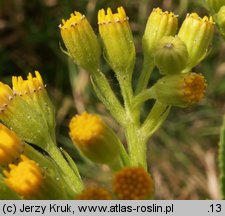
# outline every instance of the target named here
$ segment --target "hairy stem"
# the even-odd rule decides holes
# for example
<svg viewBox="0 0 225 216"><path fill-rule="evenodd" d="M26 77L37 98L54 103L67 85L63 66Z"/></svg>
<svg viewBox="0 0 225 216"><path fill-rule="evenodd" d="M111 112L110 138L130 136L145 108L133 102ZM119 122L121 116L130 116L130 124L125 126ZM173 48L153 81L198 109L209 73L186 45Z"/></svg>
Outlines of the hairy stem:
<svg viewBox="0 0 225 216"><path fill-rule="evenodd" d="M220 183L221 193L222 199L225 199L225 114L223 118L223 123L220 131L220 135L219 148L219 159L218 157L219 162L220 178Z"/></svg>
<svg viewBox="0 0 225 216"><path fill-rule="evenodd" d="M151 74L155 66L154 62L152 58L146 58L148 57L144 58L144 61L142 70L140 76L138 80L137 86L135 92L136 95L140 93L143 90L147 88L148 83L151 76Z"/></svg>

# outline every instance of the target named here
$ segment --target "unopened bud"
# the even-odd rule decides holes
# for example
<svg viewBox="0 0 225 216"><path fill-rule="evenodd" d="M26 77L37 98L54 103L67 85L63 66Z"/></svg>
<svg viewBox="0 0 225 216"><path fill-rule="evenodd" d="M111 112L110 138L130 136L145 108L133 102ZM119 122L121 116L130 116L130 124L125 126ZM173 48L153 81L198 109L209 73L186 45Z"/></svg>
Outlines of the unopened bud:
<svg viewBox="0 0 225 216"><path fill-rule="evenodd" d="M175 15L171 12L164 12L159 8L155 8L151 13L148 19L146 26L144 35L142 40L142 44L145 58L153 55L153 51L158 42L162 37L171 35L175 35L177 30L178 24L177 16Z"/></svg>
<svg viewBox="0 0 225 216"><path fill-rule="evenodd" d="M188 72L202 60L203 60L208 52L208 50L210 43L211 43L214 31L214 25L212 17L208 17L206 16L202 18L199 17L197 13L191 13L193 14L188 14L181 27L178 34L178 37L186 44L189 56L188 64L186 70Z"/></svg>
<svg viewBox="0 0 225 216"><path fill-rule="evenodd" d="M181 72L186 66L188 58L188 52L185 43L178 38L179 37L167 36L169 37L164 37L161 39L156 47L154 54L156 64L162 74L172 74L181 73Z"/></svg>
<svg viewBox="0 0 225 216"><path fill-rule="evenodd" d="M123 8L124 7L119 7L114 15L109 7L107 10L107 12L103 9L100 10L98 14L99 33L103 43L104 52L108 62L117 75L122 76L127 75L127 73L132 74L134 64L135 60L135 48L132 33L129 25L128 18Z"/></svg>
<svg viewBox="0 0 225 216"><path fill-rule="evenodd" d="M92 28L89 23L86 19L84 15L83 15L78 12L74 12L68 20L62 20L62 25L59 26L62 38L64 42L70 56L71 56L75 63L84 68L90 71L95 70L99 68L99 64L101 52L100 46L98 42L97 38Z"/></svg>

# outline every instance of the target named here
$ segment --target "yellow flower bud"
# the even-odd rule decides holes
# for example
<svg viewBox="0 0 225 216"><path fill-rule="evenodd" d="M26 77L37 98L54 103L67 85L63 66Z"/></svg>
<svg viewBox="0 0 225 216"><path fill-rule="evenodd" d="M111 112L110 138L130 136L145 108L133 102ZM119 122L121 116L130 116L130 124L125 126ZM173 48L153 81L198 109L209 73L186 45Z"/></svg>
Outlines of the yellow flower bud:
<svg viewBox="0 0 225 216"><path fill-rule="evenodd" d="M197 13L193 13L187 15L179 31L178 35L181 40L185 42L189 55L188 65L187 66L185 70L188 72L202 60L204 59L208 51L209 46L212 40L214 31L214 25L212 17L206 17L200 18Z"/></svg>
<svg viewBox="0 0 225 216"><path fill-rule="evenodd" d="M188 52L185 43L182 41L177 37L170 36L166 36L161 39L157 45L154 52L155 62L156 66L159 68L161 73L164 74L172 74L181 73L181 72L186 66L188 58Z"/></svg>
<svg viewBox="0 0 225 216"><path fill-rule="evenodd" d="M151 13L148 19L145 30L142 42L144 57L150 58L149 57L153 56L154 52L154 49L157 43L162 37L171 35L173 36L175 35L177 30L178 24L177 16L175 15L171 12L164 12L159 8L155 8Z"/></svg>
<svg viewBox="0 0 225 216"><path fill-rule="evenodd" d="M132 73L135 60L135 48L132 33L129 25L128 18L122 6L117 9L117 13L113 14L110 8L108 8L106 13L104 9L101 9L98 14L99 31L103 44L104 48L104 52L107 59L112 68L117 74L117 75L122 76L127 74L131 75Z"/></svg>
<svg viewBox="0 0 225 216"><path fill-rule="evenodd" d="M141 200L150 198L152 194L154 189L154 185L153 180L149 174L141 167L125 167L117 173L115 175L113 179L113 190L116 195L118 199L127 200Z"/></svg>
<svg viewBox="0 0 225 216"><path fill-rule="evenodd" d="M196 103L200 101L204 96L205 95L206 83L204 76L200 74L192 73L187 73L183 74L169 75L162 78L155 84L154 89L155 87L156 99L157 99L162 103L170 105L175 106L185 107Z"/></svg>
<svg viewBox="0 0 225 216"><path fill-rule="evenodd" d="M114 133L103 121L99 116L93 114L83 113L72 118L69 125L70 131L70 136L74 143L78 148L82 154L92 161L99 163L103 163L110 164L118 159L119 153L119 144L117 136Z"/></svg>
<svg viewBox="0 0 225 216"><path fill-rule="evenodd" d="M4 175L6 176L5 180L5 184L12 190L14 191L21 196L28 198L33 196L37 196L40 192L43 185L43 180L44 180L42 172L38 165L32 160L29 159L23 155L21 155L21 161L18 165L10 164L9 166L10 170L8 171L4 170Z"/></svg>
<svg viewBox="0 0 225 216"><path fill-rule="evenodd" d="M89 23L86 19L84 15L83 15L78 12L74 12L68 20L62 20L62 24L60 25L59 26L62 38L64 42L70 56L71 56L75 63L86 69L90 71L95 70L99 68L99 64L101 52L99 44L96 36L92 28Z"/></svg>
<svg viewBox="0 0 225 216"><path fill-rule="evenodd" d="M23 142L19 139L15 133L0 123L0 165L5 165L12 162L19 157L24 148Z"/></svg>

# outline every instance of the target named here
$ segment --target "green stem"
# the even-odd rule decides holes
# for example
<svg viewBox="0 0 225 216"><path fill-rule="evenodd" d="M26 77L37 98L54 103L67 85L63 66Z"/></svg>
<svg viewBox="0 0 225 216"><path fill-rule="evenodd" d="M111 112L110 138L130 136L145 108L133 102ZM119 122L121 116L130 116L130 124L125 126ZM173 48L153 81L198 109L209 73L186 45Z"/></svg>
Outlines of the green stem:
<svg viewBox="0 0 225 216"><path fill-rule="evenodd" d="M147 162L146 157L147 159L146 150L146 142L143 138L141 133L140 132L139 128L134 124L136 123L129 123L126 129L126 136L128 144L129 155L130 155L131 166L141 166L147 170Z"/></svg>
<svg viewBox="0 0 225 216"><path fill-rule="evenodd" d="M124 109L117 98L110 86L104 74L98 69L99 70L93 71L92 76L92 81L93 87L98 97L110 112L115 119L122 125L126 124L125 123L125 114Z"/></svg>
<svg viewBox="0 0 225 216"><path fill-rule="evenodd" d="M139 107L146 101L150 99L154 99L156 98L155 94L155 90L154 87L151 87L151 88L144 90L136 96L134 98L132 102L133 106L133 108Z"/></svg>
<svg viewBox="0 0 225 216"><path fill-rule="evenodd" d="M52 158L53 158L56 163L60 168L64 178L65 178L65 180L74 192L78 193L82 191L83 187L83 183L81 179L76 175L66 161L60 151L55 144L56 143L49 143L47 151Z"/></svg>
<svg viewBox="0 0 225 216"><path fill-rule="evenodd" d="M136 93L136 95L141 92L142 92L142 90L146 89L152 72L155 66L153 58L146 58L148 57L144 58L143 67L139 78L138 81L135 93Z"/></svg>
<svg viewBox="0 0 225 216"><path fill-rule="evenodd" d="M128 76L125 80L123 76L122 79L118 79L119 81L120 86L124 102L125 107L127 124L125 128L129 154L130 156L130 165L133 166L141 166L145 168L147 171L146 154L146 147L145 143L142 142L142 139L140 139L139 128L139 117L136 112L138 110L131 108L134 106L132 105L133 99L133 92L131 84L132 84L131 77L129 80Z"/></svg>
<svg viewBox="0 0 225 216"><path fill-rule="evenodd" d="M137 122L129 122L126 128L126 136L128 144L131 163L132 166L141 166L145 168L147 171L147 153L146 155L147 146L146 144L149 138L160 126L164 121L168 115L169 113L170 107L161 103L157 101L150 112L146 119L141 128L139 128Z"/></svg>
<svg viewBox="0 0 225 216"><path fill-rule="evenodd" d="M132 85L131 77L129 75L125 75L123 76L118 76L117 78L119 82L120 87L122 96L123 96L124 104L126 112L130 109L133 96L133 92Z"/></svg>
<svg viewBox="0 0 225 216"><path fill-rule="evenodd" d="M223 123L220 131L220 135L219 148L219 162L220 178L220 186L222 199L225 199L225 114L223 118Z"/></svg>
<svg viewBox="0 0 225 216"><path fill-rule="evenodd" d="M139 129L140 125L139 120L139 115L136 115L139 113L137 109L133 109L133 104L132 106L134 95L133 97L132 82L132 77L127 76L123 76L121 77L117 77L118 80L120 85L121 91L121 93L123 97L126 115L126 123L127 123L124 127L126 132L126 136L128 148L130 159L130 165L133 166L141 166L145 168L147 170L146 149L146 143L142 138L143 135L139 133Z"/></svg>

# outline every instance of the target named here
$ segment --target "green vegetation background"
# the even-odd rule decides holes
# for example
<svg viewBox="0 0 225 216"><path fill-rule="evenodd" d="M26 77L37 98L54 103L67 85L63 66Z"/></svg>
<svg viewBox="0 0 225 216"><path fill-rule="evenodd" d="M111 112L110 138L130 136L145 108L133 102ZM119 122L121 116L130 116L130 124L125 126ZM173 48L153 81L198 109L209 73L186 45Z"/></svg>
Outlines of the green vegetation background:
<svg viewBox="0 0 225 216"><path fill-rule="evenodd" d="M186 13L197 12L202 16L207 15L207 10L202 7L201 1L189 0L138 0L31 0L0 0L0 81L10 84L12 75L20 75L24 77L30 72L36 70L40 71L47 86L48 91L56 108L58 146L65 147L79 164L82 174L87 181L92 181L89 177L95 177L95 181L103 181L107 178L107 168L103 166L95 166L87 163L80 158L68 137L68 124L70 117L85 110L102 114L105 119L124 141L123 132L117 124L109 115L105 108L94 95L87 73L81 69L74 67L68 60L66 55L60 51L60 42L63 46L58 27L62 18L68 18L71 12L75 10L86 15L92 26L97 34L97 11L102 8L111 7L114 11L118 6L123 5L130 19L130 23L134 36L137 54L134 78L134 85L141 68L142 59L141 48L141 40L147 18L152 9L159 6L165 10L169 10L179 15L179 24L185 17ZM219 131L225 106L225 44L216 30L210 54L194 71L202 73L206 76L208 82L207 95L201 103L192 107L184 109L173 108L167 120L159 131L158 130L149 143L148 153L151 172L155 180L157 199L219 199L218 172L217 158ZM119 87L109 67L103 63L103 67L114 89L119 93ZM143 110L143 116L151 104L150 102ZM159 77L156 70L153 79Z"/></svg>

